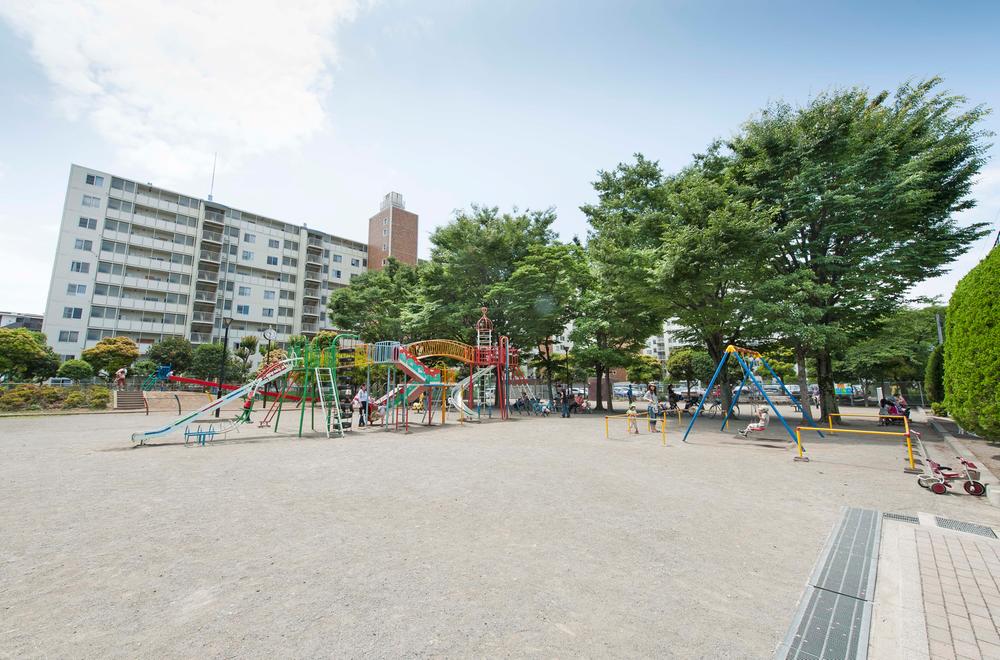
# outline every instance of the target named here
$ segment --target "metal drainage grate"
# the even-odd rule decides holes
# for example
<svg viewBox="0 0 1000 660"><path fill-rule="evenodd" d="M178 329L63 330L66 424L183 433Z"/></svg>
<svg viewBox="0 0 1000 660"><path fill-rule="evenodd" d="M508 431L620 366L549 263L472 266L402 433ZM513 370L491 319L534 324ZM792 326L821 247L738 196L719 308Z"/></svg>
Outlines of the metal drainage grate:
<svg viewBox="0 0 1000 660"><path fill-rule="evenodd" d="M987 526L944 518L935 516L935 519L938 527L974 534L994 539L998 538L993 529Z"/></svg>
<svg viewBox="0 0 1000 660"><path fill-rule="evenodd" d="M883 518L897 521L901 522L905 522L919 525L920 523L919 517L905 514L891 513L883 513Z"/></svg>
<svg viewBox="0 0 1000 660"><path fill-rule="evenodd" d="M776 648L775 659L828 660L849 658L861 660L867 657L874 587L881 530L882 513L876 511L846 507L842 519L831 534L803 595L796 615L783 642Z"/></svg>

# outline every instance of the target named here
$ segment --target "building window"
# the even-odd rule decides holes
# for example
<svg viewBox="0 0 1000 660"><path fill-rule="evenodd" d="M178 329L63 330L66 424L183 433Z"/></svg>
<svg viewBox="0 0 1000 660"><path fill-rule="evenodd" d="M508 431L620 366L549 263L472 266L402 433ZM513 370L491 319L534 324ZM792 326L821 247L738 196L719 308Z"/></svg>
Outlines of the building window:
<svg viewBox="0 0 1000 660"><path fill-rule="evenodd" d="M96 175L92 174L86 174L86 183L89 185L93 185L98 187L102 187L104 179L103 176Z"/></svg>
<svg viewBox="0 0 1000 660"><path fill-rule="evenodd" d="M276 256L267 256L266 261L268 265L278 265L278 257Z"/></svg>
<svg viewBox="0 0 1000 660"><path fill-rule="evenodd" d="M383 231L383 236L388 236L389 232L388 228L384 228Z"/></svg>
<svg viewBox="0 0 1000 660"><path fill-rule="evenodd" d="M237 305L236 310L237 314L244 315L248 315L250 311L249 305Z"/></svg>
<svg viewBox="0 0 1000 660"><path fill-rule="evenodd" d="M281 293L280 298L283 300L290 300L295 301L295 292L291 291L283 290Z"/></svg>
<svg viewBox="0 0 1000 660"><path fill-rule="evenodd" d="M279 240L275 239L269 239L268 242L268 247L272 249L276 249L280 248L281 244Z"/></svg>
<svg viewBox="0 0 1000 660"><path fill-rule="evenodd" d="M90 218L80 217L78 225L81 228L95 230L97 225L97 220L94 218Z"/></svg>
<svg viewBox="0 0 1000 660"><path fill-rule="evenodd" d="M274 317L274 308L263 308L262 311L262 316L270 318L270 317Z"/></svg>
<svg viewBox="0 0 1000 660"><path fill-rule="evenodd" d="M89 273L90 264L86 262L72 261L70 270L72 272L85 273Z"/></svg>
<svg viewBox="0 0 1000 660"><path fill-rule="evenodd" d="M223 305L223 309L226 311L231 311L232 309L232 300L226 299L228 300L224 300Z"/></svg>
<svg viewBox="0 0 1000 660"><path fill-rule="evenodd" d="M264 293L264 299L267 300L271 300L275 299L277 293L273 290L265 290Z"/></svg>
<svg viewBox="0 0 1000 660"><path fill-rule="evenodd" d="M82 250L91 251L93 246L92 240L79 239L75 239L74 245L75 249Z"/></svg>
<svg viewBox="0 0 1000 660"><path fill-rule="evenodd" d="M332 262L338 263L342 262L343 259L342 255L336 254L334 254L332 258Z"/></svg>
<svg viewBox="0 0 1000 660"><path fill-rule="evenodd" d="M117 177L113 177L111 181L111 188L116 189L123 190L130 193L135 191L135 183L130 181L125 181Z"/></svg>
<svg viewBox="0 0 1000 660"><path fill-rule="evenodd" d="M387 264L387 259L382 259L382 263L381 261L382 266L386 266Z"/></svg>
<svg viewBox="0 0 1000 660"><path fill-rule="evenodd" d="M254 234L246 233L244 233L244 242L249 243L255 243L256 237Z"/></svg>
<svg viewBox="0 0 1000 660"><path fill-rule="evenodd" d="M338 279L342 277L342 271L340 270L334 270L333 273L334 278L338 278Z"/></svg>
<svg viewBox="0 0 1000 660"><path fill-rule="evenodd" d="M68 307L64 307L63 314L63 318L72 319L78 319L82 318L82 308Z"/></svg>
<svg viewBox="0 0 1000 660"><path fill-rule="evenodd" d="M322 271L324 274L329 273L329 266L327 265L323 265L322 267Z"/></svg>
<svg viewBox="0 0 1000 660"><path fill-rule="evenodd" d="M251 295L251 291L250 287L239 286L238 295L241 296L247 296Z"/></svg>
<svg viewBox="0 0 1000 660"><path fill-rule="evenodd" d="M79 332L77 331L64 331L59 331L58 340L60 342L78 342Z"/></svg>
<svg viewBox="0 0 1000 660"><path fill-rule="evenodd" d="M98 197L88 195L84 195L82 201L82 206L87 207L96 208L100 208L100 198Z"/></svg>
<svg viewBox="0 0 1000 660"><path fill-rule="evenodd" d="M298 259L286 256L282 258L282 265L286 266L297 267L297 260Z"/></svg>
<svg viewBox="0 0 1000 660"><path fill-rule="evenodd" d="M388 251L388 245L387 243L383 243L382 246L382 250L384 251Z"/></svg>
<svg viewBox="0 0 1000 660"><path fill-rule="evenodd" d="M251 251L243 251L242 254L242 259L245 260L252 260L253 258L253 252Z"/></svg>
<svg viewBox="0 0 1000 660"><path fill-rule="evenodd" d="M363 258L365 259L362 259L362 265L367 268L368 264L368 262L367 258Z"/></svg>
<svg viewBox="0 0 1000 660"><path fill-rule="evenodd" d="M389 224L389 220L388 218L384 218L383 221L383 225L387 225Z"/></svg>
<svg viewBox="0 0 1000 660"><path fill-rule="evenodd" d="M329 258L330 254L330 250L329 249L325 249L324 248L323 253L324 258Z"/></svg>
<svg viewBox="0 0 1000 660"><path fill-rule="evenodd" d="M352 257L351 262L351 266L354 267L359 267L360 265L360 260Z"/></svg>
<svg viewBox="0 0 1000 660"><path fill-rule="evenodd" d="M86 285L82 284L67 284L67 295L73 296L78 295L85 295L86 291Z"/></svg>
<svg viewBox="0 0 1000 660"><path fill-rule="evenodd" d="M108 208L111 209L121 210L127 213L131 213L133 211L133 207L132 202L124 201L119 200L114 198L109 198L108 203Z"/></svg>
<svg viewBox="0 0 1000 660"><path fill-rule="evenodd" d="M285 239L283 244L285 249L296 251L299 249L299 245L297 241L293 241Z"/></svg>

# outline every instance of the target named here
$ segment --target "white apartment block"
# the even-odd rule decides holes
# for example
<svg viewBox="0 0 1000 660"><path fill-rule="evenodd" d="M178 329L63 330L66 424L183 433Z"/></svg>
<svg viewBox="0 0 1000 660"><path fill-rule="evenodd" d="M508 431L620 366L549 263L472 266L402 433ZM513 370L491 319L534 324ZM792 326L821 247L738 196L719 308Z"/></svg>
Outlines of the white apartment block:
<svg viewBox="0 0 1000 660"><path fill-rule="evenodd" d="M142 350L168 336L182 336L197 344L222 340L224 319L231 319L229 338L233 346L245 335L261 336L266 327L275 328L280 343L293 334L313 335L327 326L326 304L328 294L368 268L367 244L338 237L317 230L242 211L214 201L195 198L73 164L70 173L43 327L52 348L64 359L73 358L105 337L124 335L136 341Z"/></svg>
<svg viewBox="0 0 1000 660"><path fill-rule="evenodd" d="M662 333L651 337L647 339L645 347L641 352L645 355L651 356L662 362L668 360L672 351L682 347L687 344L678 337L680 327L669 321L664 324Z"/></svg>

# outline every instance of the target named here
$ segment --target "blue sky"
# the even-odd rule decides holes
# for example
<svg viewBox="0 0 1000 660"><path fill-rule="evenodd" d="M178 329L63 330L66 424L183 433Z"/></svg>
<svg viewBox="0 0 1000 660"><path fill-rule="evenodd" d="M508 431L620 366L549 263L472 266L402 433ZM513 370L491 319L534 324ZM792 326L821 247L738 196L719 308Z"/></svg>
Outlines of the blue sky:
<svg viewBox="0 0 1000 660"><path fill-rule="evenodd" d="M597 172L641 152L672 172L715 137L725 137L770 100L800 103L836 85L890 88L907 79L941 75L951 90L1000 110L999 3L982 2L709 3L705 2L501 2L385 0L369 3L303 1L290 8L251 2L46 2L44 7L16 0L0 8L0 84L6 93L0 133L0 279L16 285L0 291L0 309L40 312L44 307L69 164L80 163L202 196L207 195L213 151L220 152L215 198L238 207L365 241L367 221L385 192L398 189L421 218L421 251L426 257L429 231L469 203L525 208L557 208L557 229L565 239L587 231L579 206L594 200L591 184ZM960 220L995 222L1000 212L1000 161L992 159L975 191L981 205ZM993 238L983 240L945 276L919 286L916 293L948 295L957 280L984 255ZM993 114L985 127L997 132L1000 118Z"/></svg>

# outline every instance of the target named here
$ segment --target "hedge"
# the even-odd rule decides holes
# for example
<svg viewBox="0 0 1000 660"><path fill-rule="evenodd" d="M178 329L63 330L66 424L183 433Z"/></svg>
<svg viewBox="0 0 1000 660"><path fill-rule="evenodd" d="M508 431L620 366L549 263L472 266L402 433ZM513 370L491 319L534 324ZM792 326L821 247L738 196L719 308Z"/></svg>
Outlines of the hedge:
<svg viewBox="0 0 1000 660"><path fill-rule="evenodd" d="M0 411L45 410L86 408L103 409L108 407L111 397L110 389L102 387L91 387L83 389L23 384L7 389L0 390Z"/></svg>
<svg viewBox="0 0 1000 660"><path fill-rule="evenodd" d="M945 400L944 379L944 344L939 344L934 349L929 356L925 372L925 377L924 386L928 397L931 402L942 402Z"/></svg>
<svg viewBox="0 0 1000 660"><path fill-rule="evenodd" d="M988 256L958 283L949 303L947 314L944 362L945 404L951 416L965 428L991 439L1000 439L1000 298L997 294L1000 289L1000 248L994 248Z"/></svg>

